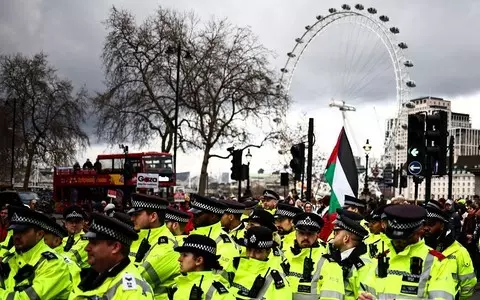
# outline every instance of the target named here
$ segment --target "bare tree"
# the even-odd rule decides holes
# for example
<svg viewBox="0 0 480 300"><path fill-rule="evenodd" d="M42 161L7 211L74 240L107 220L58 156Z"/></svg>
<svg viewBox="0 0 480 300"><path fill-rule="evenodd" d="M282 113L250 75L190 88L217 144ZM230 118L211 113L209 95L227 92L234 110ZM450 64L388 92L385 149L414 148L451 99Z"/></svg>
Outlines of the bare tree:
<svg viewBox="0 0 480 300"><path fill-rule="evenodd" d="M264 138L262 144L275 136L273 132L260 132L252 128L262 128L266 120L270 120L277 116L286 105L287 99L279 95L276 85L275 73L269 68L270 51L260 44L257 38L250 29L233 26L225 20L212 20L200 31L191 51L193 59L185 79L185 85L183 104L185 110L183 119L181 123L181 143L187 147L202 150L203 154L199 187L199 194L204 192L209 159L213 157L226 158L210 152L216 146L233 143L242 145L251 142L254 134L264 134Z"/></svg>
<svg viewBox="0 0 480 300"><path fill-rule="evenodd" d="M158 137L162 140L162 151L171 151L173 135L177 129L174 122L175 96L178 91L180 109L178 130L182 149L192 148L202 150L203 154L199 192L204 193L209 159L213 157L224 157L210 153L213 148L228 143L244 144L252 142L252 128L262 128L264 118L273 119L286 105L287 99L278 95L276 88L276 76L269 66L271 53L259 43L257 38L250 29L233 26L225 20L213 20L202 25L193 14L180 13L160 7L154 16L137 26L134 18L130 13L113 8L110 16L106 23L109 32L104 47L103 56L108 90L95 98L96 107L99 112L98 135L112 144L129 139L132 143L144 145ZM166 52L173 45L189 54L190 59L177 60ZM254 133L264 135L262 144L275 135L267 131ZM181 69L181 76L177 78L175 71L177 62Z"/></svg>
<svg viewBox="0 0 480 300"><path fill-rule="evenodd" d="M40 53L30 58L19 54L12 56L2 56L0 60L0 95L8 100L9 106L16 102L16 124L15 129L22 138L20 147L25 154L25 165L24 188L28 187L33 161L37 160L49 165L71 163L78 149L82 149L89 143L87 134L82 130L81 126L85 119L85 109L87 105L87 96L86 91L83 87L75 94L73 84L67 79L61 79L56 75L56 71L48 64L46 54Z"/></svg>
<svg viewBox="0 0 480 300"><path fill-rule="evenodd" d="M175 69L176 64L175 57L166 54L169 47L193 38L192 29L197 21L192 14L180 14L171 10L159 8L156 14L137 26L134 16L125 10L118 10L114 7L105 23L109 32L106 38L102 56L104 67L107 87L106 91L97 95L94 102L99 115L97 126L97 135L111 144L128 140L134 144L143 145L148 144L155 138L160 138L162 151L169 152L172 147L174 130L174 115L176 84Z"/></svg>

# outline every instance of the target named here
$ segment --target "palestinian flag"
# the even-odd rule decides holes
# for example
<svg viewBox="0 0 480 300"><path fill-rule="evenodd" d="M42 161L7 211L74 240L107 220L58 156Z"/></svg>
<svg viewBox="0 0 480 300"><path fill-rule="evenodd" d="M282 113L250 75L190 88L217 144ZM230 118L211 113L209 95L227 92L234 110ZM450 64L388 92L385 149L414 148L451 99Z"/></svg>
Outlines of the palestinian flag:
<svg viewBox="0 0 480 300"><path fill-rule="evenodd" d="M331 154L326 167L325 176L326 180L331 188L329 213L335 212L337 208L339 208L343 206L345 195L357 197L358 193L358 176L357 169L351 147L345 132L345 128L343 126L334 149Z"/></svg>

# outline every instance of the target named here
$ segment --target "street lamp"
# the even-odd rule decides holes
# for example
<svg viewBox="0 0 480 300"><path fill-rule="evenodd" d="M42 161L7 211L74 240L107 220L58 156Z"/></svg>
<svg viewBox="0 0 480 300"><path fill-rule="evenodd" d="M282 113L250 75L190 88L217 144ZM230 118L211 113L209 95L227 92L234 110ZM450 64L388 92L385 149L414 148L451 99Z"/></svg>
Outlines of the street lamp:
<svg viewBox="0 0 480 300"><path fill-rule="evenodd" d="M248 149L248 151L246 155L247 167L247 183L246 194L250 195L250 173L249 175L250 163L252 158L252 154L250 153L250 149Z"/></svg>
<svg viewBox="0 0 480 300"><path fill-rule="evenodd" d="M16 113L16 103L17 99L13 96L13 102L12 104L13 106L12 123L11 132L12 130L11 147L11 165L10 174L11 184L12 190L14 187L14 181L15 183L14 177L15 163L14 165L15 159L15 133ZM8 100L4 102L6 103L4 104L8 104Z"/></svg>
<svg viewBox="0 0 480 300"><path fill-rule="evenodd" d="M171 55L176 53L177 57L176 66L176 78L175 99L174 122L175 131L174 132L174 150L173 169L176 175L177 169L176 170L177 156L177 151L178 145L177 147L178 135L178 119L179 105L180 93L179 89L180 79L180 70L181 66L182 52L186 53L185 54L184 58L188 60L192 59L191 54L187 51L182 49L181 42L177 42L176 46L169 46L165 53Z"/></svg>
<svg viewBox="0 0 480 300"><path fill-rule="evenodd" d="M366 161L365 166L365 176L363 193L366 197L369 193L368 182L368 166L369 152L371 151L372 147L369 143L369 138L368 140L367 138L366 143L363 147L363 148L365 152L365 157Z"/></svg>

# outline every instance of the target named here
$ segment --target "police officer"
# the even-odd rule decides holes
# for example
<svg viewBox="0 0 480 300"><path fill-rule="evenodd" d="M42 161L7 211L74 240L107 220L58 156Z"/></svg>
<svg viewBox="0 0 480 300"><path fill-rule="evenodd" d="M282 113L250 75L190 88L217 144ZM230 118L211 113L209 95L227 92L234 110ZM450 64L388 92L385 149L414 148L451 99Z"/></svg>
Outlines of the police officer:
<svg viewBox="0 0 480 300"><path fill-rule="evenodd" d="M9 213L12 215L9 229L13 231L13 236L15 251L9 253L4 256L1 264L0 285L0 299L67 299L70 293L71 287L71 282L69 272L66 263L53 251L44 243L45 229L50 220L44 215L25 207L21 207L9 206Z"/></svg>
<svg viewBox="0 0 480 300"><path fill-rule="evenodd" d="M296 215L302 212L302 209L287 204L279 203L274 215L275 220L275 224L277 228L278 232L282 239L281 250L285 252L294 245L294 242L296 238L296 234L294 229L293 220Z"/></svg>
<svg viewBox="0 0 480 300"><path fill-rule="evenodd" d="M229 293L228 289L229 285L228 281L221 273L222 268L218 262L219 256L217 256L216 248L217 244L210 238L200 235L190 235L185 240L183 245L175 248L175 251L181 253L179 260L180 264L181 275L175 278L175 286L172 290L174 300L195 299L206 299L210 300L223 299L235 299L233 295Z"/></svg>
<svg viewBox="0 0 480 300"><path fill-rule="evenodd" d="M266 189L263 193L262 200L261 198L263 208L272 214L274 214L276 208L280 199L280 196L275 191Z"/></svg>
<svg viewBox="0 0 480 300"><path fill-rule="evenodd" d="M387 206L381 206L374 210L365 218L368 223L368 226L370 234L368 236L364 241L367 246L370 258L374 258L378 253L386 251L386 246L389 242L387 238L384 233L386 224L382 218L384 209Z"/></svg>
<svg viewBox="0 0 480 300"><path fill-rule="evenodd" d="M253 200L247 200L241 203L243 203L245 207L245 209L241 218L243 220L249 217L252 212L255 208L258 208L258 205L259 201L255 200L251 199Z"/></svg>
<svg viewBox="0 0 480 300"><path fill-rule="evenodd" d="M130 227L118 220L112 217L97 213L93 213L89 232L85 234L82 238L87 240L86 250L88 253L88 263L92 267L81 272L80 284L74 286L69 300L92 299L144 299L153 300L153 295L152 290L150 286L142 277L139 271L131 261L128 256L132 241L138 238L137 233Z"/></svg>
<svg viewBox="0 0 480 300"><path fill-rule="evenodd" d="M274 224L274 219L273 215L263 209L259 208L254 210L248 219L245 219L246 223L247 221L246 230L253 227L262 226L269 228L273 232L273 236L274 244L270 253L269 257L269 261L272 267L278 269L282 269L283 264L287 263L287 259L283 251L280 249L281 239L277 232L277 228ZM244 244L244 240L242 236L242 239L238 240L239 245L241 245L241 255L246 257L246 248Z"/></svg>
<svg viewBox="0 0 480 300"><path fill-rule="evenodd" d="M221 219L221 224L223 229L231 236L234 241L238 243L239 240L243 238L245 230L245 224L241 220L241 218L245 209L245 205L236 201L230 200L221 200L227 207Z"/></svg>
<svg viewBox="0 0 480 300"><path fill-rule="evenodd" d="M473 294L477 281L473 266L472 260L468 252L455 238L449 227L449 216L443 211L432 205L434 200L430 200L426 207L427 211L427 216L426 223L424 227L425 237L425 243L430 247L442 253L446 258L445 260L449 271L453 276L455 282L456 290L459 299L469 299Z"/></svg>
<svg viewBox="0 0 480 300"><path fill-rule="evenodd" d="M345 195L343 209L349 211L355 212L363 217L365 216L366 205L366 201L362 199L359 199L355 197L349 195ZM361 224L364 228L368 230L368 226L366 221L362 219Z"/></svg>
<svg viewBox="0 0 480 300"><path fill-rule="evenodd" d="M78 284L79 276L81 270L79 266L68 257L65 253L63 249L62 240L69 235L68 234L65 228L57 223L57 222L54 216L48 217L49 221L46 225L45 229L44 242L52 249L58 254L59 258L64 259L65 263L66 263L71 276L72 284Z"/></svg>
<svg viewBox="0 0 480 300"><path fill-rule="evenodd" d="M186 236L185 232L185 228L190 219L190 215L188 213L169 207L168 207L165 214L165 219L167 227L174 236L176 240L178 245L183 244L183 241Z"/></svg>
<svg viewBox="0 0 480 300"><path fill-rule="evenodd" d="M368 255L367 247L362 241L368 234L367 230L359 222L363 220L362 216L350 211L340 210L337 213L337 218L334 222L334 230L335 236L332 242L333 246L340 251L340 265L343 271L343 279L345 287L345 299L358 299L359 293L360 283L364 281L369 275L370 270L373 264Z"/></svg>
<svg viewBox="0 0 480 300"><path fill-rule="evenodd" d="M299 213L294 219L296 238L293 245L286 253L289 264L284 266L284 271L287 275L293 294L293 299L342 299L344 294L344 288L341 268L332 256L327 255L326 244L318 242L318 235L323 225L323 221L319 215L312 213Z"/></svg>
<svg viewBox="0 0 480 300"><path fill-rule="evenodd" d="M177 261L179 254L172 249L176 246L176 240L165 224L165 212L168 205L167 201L161 198L151 195L137 194L132 194L132 208L128 213L131 215L135 230L139 230L141 234L142 239L137 249L132 249L131 254L136 253L132 258L139 267L141 274L153 288L154 295L155 299L168 299L167 289L174 284L174 278L179 275L179 267Z"/></svg>
<svg viewBox="0 0 480 300"><path fill-rule="evenodd" d="M65 222L65 226L68 232L68 236L63 239L64 250L65 254L81 268L88 268L87 257L87 253L85 250L86 244L89 243L81 238L84 233L83 229L85 223L86 215L82 208L78 206L73 205L65 209L63 215Z"/></svg>
<svg viewBox="0 0 480 300"><path fill-rule="evenodd" d="M220 263L225 270L230 270L233 258L239 255L240 251L240 247L235 242L223 229L220 221L227 207L221 202L211 198L200 196L195 194L191 194L190 199L190 210L193 214L193 222L196 228L189 234L200 234L212 238L217 243L217 251L221 254Z"/></svg>
<svg viewBox="0 0 480 300"><path fill-rule="evenodd" d="M443 254L427 246L424 241L420 239L423 231L423 223L426 217L426 210L422 207L415 205L392 205L384 209L387 220L386 234L391 240L391 251L386 255L377 256L376 267L372 267L369 278L359 286L361 290L369 293L362 293L358 298L362 300L378 298L383 299L401 299L405 298L430 299L454 299L455 288L452 276L443 261L445 258Z"/></svg>
<svg viewBox="0 0 480 300"><path fill-rule="evenodd" d="M274 244L272 231L264 226L250 228L245 232L244 243L247 249L247 257L235 257L233 263L234 271L229 274L231 285L231 291L237 299L290 299L292 296L288 282L280 270L273 268L268 261L269 255Z"/></svg>

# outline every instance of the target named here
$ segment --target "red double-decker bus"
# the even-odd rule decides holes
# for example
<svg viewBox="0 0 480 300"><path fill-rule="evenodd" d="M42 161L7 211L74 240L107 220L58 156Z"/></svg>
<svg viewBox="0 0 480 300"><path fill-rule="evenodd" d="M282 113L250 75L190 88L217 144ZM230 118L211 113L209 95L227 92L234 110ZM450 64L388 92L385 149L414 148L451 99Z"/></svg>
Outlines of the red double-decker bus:
<svg viewBox="0 0 480 300"><path fill-rule="evenodd" d="M64 208L74 203L78 205L86 204L91 207L92 202L97 202L108 199L108 197L113 195L124 203L124 199L128 199L131 193L138 192L146 192L157 193L163 197L168 198L173 196L173 188L176 184L175 174L172 164L172 155L168 153L158 152L140 152L142 153L112 154L106 154L98 155L93 169L74 169L74 167L54 167L53 183L55 206L56 211L61 213ZM137 188L137 174L147 174L154 175L158 174L158 185L151 189ZM127 180L124 180L124 175L128 175Z"/></svg>

